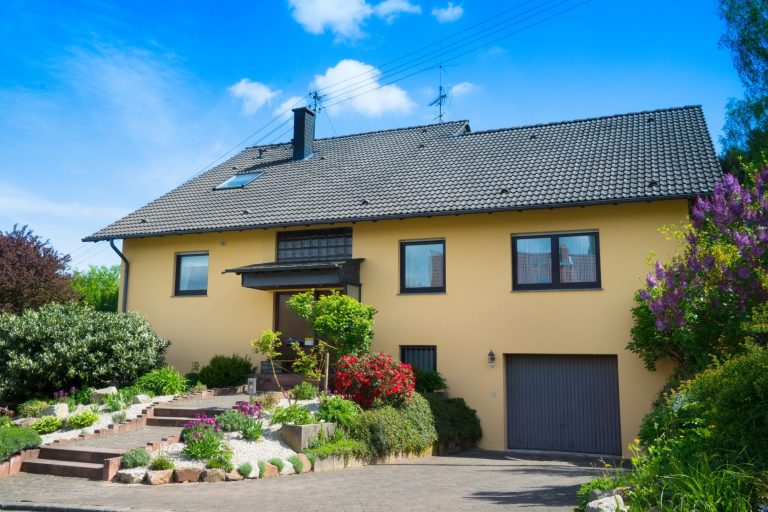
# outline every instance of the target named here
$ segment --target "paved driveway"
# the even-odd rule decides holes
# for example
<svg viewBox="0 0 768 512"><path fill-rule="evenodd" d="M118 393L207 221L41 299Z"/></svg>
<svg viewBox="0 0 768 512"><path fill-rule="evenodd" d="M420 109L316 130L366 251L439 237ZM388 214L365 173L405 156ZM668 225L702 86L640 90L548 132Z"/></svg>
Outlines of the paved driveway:
<svg viewBox="0 0 768 512"><path fill-rule="evenodd" d="M34 475L24 473L0 480L0 502L25 501L197 512L211 510L245 512L249 510L270 511L483 511L487 510L570 511L575 506L575 490L594 473L589 461L521 458L502 452L472 451L457 456L431 457L399 465L371 466L343 471L283 477L277 479L207 484L200 483L157 486L112 484L78 479Z"/></svg>

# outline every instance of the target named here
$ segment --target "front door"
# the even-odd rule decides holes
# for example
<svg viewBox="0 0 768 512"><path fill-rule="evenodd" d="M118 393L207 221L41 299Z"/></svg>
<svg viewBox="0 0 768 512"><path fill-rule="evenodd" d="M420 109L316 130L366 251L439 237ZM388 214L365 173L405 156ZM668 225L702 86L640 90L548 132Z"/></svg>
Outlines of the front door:
<svg viewBox="0 0 768 512"><path fill-rule="evenodd" d="M294 342L298 342L303 347L309 347L313 345L315 341L314 334L307 321L290 310L287 303L290 298L302 291L294 291L290 292L275 292L275 330L281 333L281 339L283 343L280 356L281 365L285 371L289 371L291 363L295 359L295 355L290 345ZM316 299L322 296L331 294L331 290L320 290L315 292Z"/></svg>

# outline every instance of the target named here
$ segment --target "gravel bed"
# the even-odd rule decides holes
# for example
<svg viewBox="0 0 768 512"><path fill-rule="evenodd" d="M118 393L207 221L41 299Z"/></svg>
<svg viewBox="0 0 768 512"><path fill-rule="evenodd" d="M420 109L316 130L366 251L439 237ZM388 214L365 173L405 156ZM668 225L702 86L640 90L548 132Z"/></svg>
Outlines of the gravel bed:
<svg viewBox="0 0 768 512"><path fill-rule="evenodd" d="M69 439L78 437L82 433L92 433L98 429L102 429L113 423L112 417L115 412L107 412L103 410L105 406L100 406L99 419L95 424L80 430L62 430L49 434L41 435L42 440L42 444L48 444L60 439ZM152 397L152 403L132 405L125 409L126 415L126 419L134 419L146 408L153 403L164 403L174 399L172 394L167 396L160 396ZM91 406L87 405L85 406L79 406L72 414L78 413L84 410L89 410Z"/></svg>

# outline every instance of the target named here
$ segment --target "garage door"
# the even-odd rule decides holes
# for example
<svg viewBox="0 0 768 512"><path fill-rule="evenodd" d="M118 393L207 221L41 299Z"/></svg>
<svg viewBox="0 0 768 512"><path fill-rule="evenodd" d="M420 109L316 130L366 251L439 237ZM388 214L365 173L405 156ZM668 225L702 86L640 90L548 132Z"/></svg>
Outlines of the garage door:
<svg viewBox="0 0 768 512"><path fill-rule="evenodd" d="M612 356L540 355L507 355L506 359L507 391L508 444L510 449L522 449L620 455L621 449L617 357Z"/></svg>

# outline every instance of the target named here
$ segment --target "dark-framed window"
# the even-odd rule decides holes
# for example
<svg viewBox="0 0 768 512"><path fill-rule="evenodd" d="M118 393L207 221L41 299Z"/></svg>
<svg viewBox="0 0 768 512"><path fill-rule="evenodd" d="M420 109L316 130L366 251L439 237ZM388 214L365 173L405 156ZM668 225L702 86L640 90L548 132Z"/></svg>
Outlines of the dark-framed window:
<svg viewBox="0 0 768 512"><path fill-rule="evenodd" d="M425 293L446 292L445 253L445 240L425 240L423 241L400 241L400 293Z"/></svg>
<svg viewBox="0 0 768 512"><path fill-rule="evenodd" d="M410 364L414 369L418 369L424 371L437 371L436 358L436 346L426 345L400 345L400 358L403 363Z"/></svg>
<svg viewBox="0 0 768 512"><path fill-rule="evenodd" d="M352 258L352 228L334 228L332 229L323 229L277 232L277 261L284 262L299 262L343 260Z"/></svg>
<svg viewBox="0 0 768 512"><path fill-rule="evenodd" d="M600 266L599 236L596 231L581 232L526 235L512 235L513 290L580 289L596 289L601 287Z"/></svg>
<svg viewBox="0 0 768 512"><path fill-rule="evenodd" d="M196 252L194 253L181 253L176 255L175 281L174 294L179 296L198 295L206 295L208 282L208 252Z"/></svg>

